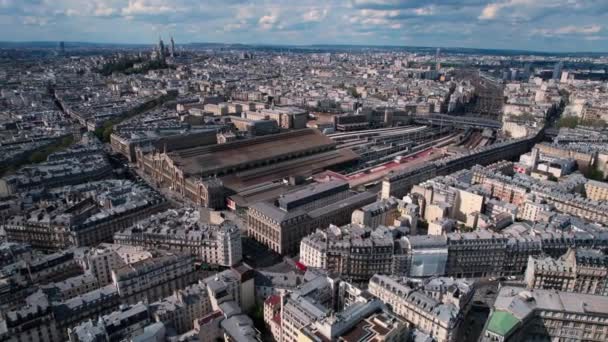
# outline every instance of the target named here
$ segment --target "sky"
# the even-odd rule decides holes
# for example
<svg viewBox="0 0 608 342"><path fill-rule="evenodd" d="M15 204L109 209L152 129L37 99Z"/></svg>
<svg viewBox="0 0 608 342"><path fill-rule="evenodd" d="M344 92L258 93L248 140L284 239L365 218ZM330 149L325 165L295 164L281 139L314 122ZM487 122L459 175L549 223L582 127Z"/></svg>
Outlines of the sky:
<svg viewBox="0 0 608 342"><path fill-rule="evenodd" d="M311 0L31 0L0 0L0 41L70 41L112 43L135 43L154 44L161 35L166 41L172 35L177 43L201 42L304 45L317 44L341 44L454 47L533 50L538 51L608 51L608 0Z"/></svg>

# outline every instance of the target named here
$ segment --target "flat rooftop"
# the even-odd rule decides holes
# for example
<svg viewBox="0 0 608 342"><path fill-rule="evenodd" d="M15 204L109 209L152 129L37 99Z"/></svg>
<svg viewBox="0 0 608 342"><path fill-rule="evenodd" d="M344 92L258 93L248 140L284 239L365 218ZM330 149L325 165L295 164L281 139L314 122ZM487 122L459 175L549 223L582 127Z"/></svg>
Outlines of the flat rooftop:
<svg viewBox="0 0 608 342"><path fill-rule="evenodd" d="M240 207L248 207L252 204L259 202L272 200L287 192L291 191L295 188L281 181L279 182L262 182L250 187L241 188L237 194L230 196L230 199L235 202L236 205ZM231 185L235 185L232 182ZM232 177L234 181L234 177Z"/></svg>
<svg viewBox="0 0 608 342"><path fill-rule="evenodd" d="M290 207L296 202L298 202L302 200L316 195L321 196L328 193L335 193L343 191L347 191L349 188L348 183L342 180L332 180L332 181L321 183L314 183L305 187L305 188L282 195L279 199L280 208L287 209Z"/></svg>
<svg viewBox="0 0 608 342"><path fill-rule="evenodd" d="M608 188L608 184L607 182L603 182L592 180L588 180L588 181L587 185L602 188Z"/></svg>
<svg viewBox="0 0 608 342"><path fill-rule="evenodd" d="M318 153L314 155L302 157L245 171L231 174L222 178L224 186L238 193L239 192L261 183L277 181L284 179L290 176L299 176L308 177L338 165L348 163L358 159L358 155L347 149L341 149L339 150L332 150L322 153ZM254 203L252 200L248 202Z"/></svg>
<svg viewBox="0 0 608 342"><path fill-rule="evenodd" d="M520 320L524 318L534 310L539 310L596 315L594 314L608 315L608 297L596 295L538 289L528 290L523 288L508 286L504 286L500 290L494 306L495 311L499 311L508 312Z"/></svg>
<svg viewBox="0 0 608 342"><path fill-rule="evenodd" d="M278 158L290 156L303 152L318 149L328 150L336 146L333 141L315 129L305 129L296 131L255 138L223 144L186 149L169 153L170 157L186 175L210 175L222 171L236 171L239 167L244 168L248 164L259 163Z"/></svg>

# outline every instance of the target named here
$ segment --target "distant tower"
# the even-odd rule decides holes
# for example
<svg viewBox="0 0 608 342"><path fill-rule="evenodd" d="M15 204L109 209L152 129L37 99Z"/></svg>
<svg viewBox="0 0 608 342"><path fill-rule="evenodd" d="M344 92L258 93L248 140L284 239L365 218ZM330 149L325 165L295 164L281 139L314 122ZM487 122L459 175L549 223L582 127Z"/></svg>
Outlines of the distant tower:
<svg viewBox="0 0 608 342"><path fill-rule="evenodd" d="M563 62L559 61L561 62L556 63L554 67L552 78L554 80L558 80L560 79L563 67Z"/></svg>
<svg viewBox="0 0 608 342"><path fill-rule="evenodd" d="M530 63L526 63L524 66L524 78L528 79L531 76L532 72L532 67Z"/></svg>
<svg viewBox="0 0 608 342"><path fill-rule="evenodd" d="M171 44L170 51L170 56L173 58L175 55L175 45L173 37L172 36L170 40Z"/></svg>
<svg viewBox="0 0 608 342"><path fill-rule="evenodd" d="M62 56L65 52L65 44L62 40L60 43L59 41L59 51L61 55L62 53Z"/></svg>
<svg viewBox="0 0 608 342"><path fill-rule="evenodd" d="M436 70L440 70L441 66L439 60L440 52L440 48L437 48L435 58L435 62Z"/></svg>
<svg viewBox="0 0 608 342"><path fill-rule="evenodd" d="M164 43L161 37L159 35L159 45L158 43L159 57L160 59L164 59L165 55L165 48Z"/></svg>

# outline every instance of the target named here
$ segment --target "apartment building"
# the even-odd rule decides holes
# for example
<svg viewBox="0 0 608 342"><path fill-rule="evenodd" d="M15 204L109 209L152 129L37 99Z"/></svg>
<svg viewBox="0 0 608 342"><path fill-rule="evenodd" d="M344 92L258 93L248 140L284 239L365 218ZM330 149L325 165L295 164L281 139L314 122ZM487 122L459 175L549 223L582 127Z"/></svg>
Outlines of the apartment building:
<svg viewBox="0 0 608 342"><path fill-rule="evenodd" d="M211 304L206 284L202 280L198 283L176 291L171 295L149 305L150 314L154 321L161 322L167 327L174 329L176 333L182 334L194 328L194 321L212 311Z"/></svg>
<svg viewBox="0 0 608 342"><path fill-rule="evenodd" d="M68 278L64 280L43 285L40 287L42 291L48 294L54 301L64 301L84 294L99 288L99 283L96 277L90 273L84 273L84 274Z"/></svg>
<svg viewBox="0 0 608 342"><path fill-rule="evenodd" d="M102 243L98 246L83 250L77 257L77 261L85 271L93 274L98 281L100 286L104 286L113 283L112 276L112 271L123 267L129 264L137 262L154 257L152 253L142 247L132 246L127 246L115 244Z"/></svg>
<svg viewBox="0 0 608 342"><path fill-rule="evenodd" d="M119 310L100 317L97 321L88 320L72 329L69 329L68 333L69 341L72 342L98 341L121 341L135 335L143 334L145 327L151 324L151 318L146 304L140 303L128 306L122 306Z"/></svg>
<svg viewBox="0 0 608 342"><path fill-rule="evenodd" d="M541 222L532 226L525 223L515 223L508 226L499 233L488 230L478 230L466 233L454 232L441 235L407 235L407 230L403 227L380 227L375 230L353 224L343 227L331 226L327 229L318 230L302 239L300 246L300 261L308 267L331 270L353 281L368 276L369 272L376 270L381 273L417 277L442 276L467 277L482 277L516 275L523 275L528 265L528 257L546 254L557 258L565 253L570 248L594 248L600 250L608 250L608 240L599 226L575 221L571 222L568 217L558 217L566 221L556 219L550 224Z"/></svg>
<svg viewBox="0 0 608 342"><path fill-rule="evenodd" d="M526 202L532 199L538 203L545 203L551 205L559 212L603 224L608 224L608 204L603 201L598 201L581 196L579 192L589 181L580 174L573 174L555 184L541 182L525 175L518 174L512 177L504 174L496 173L481 167L473 167L474 175L473 182L482 185L491 193L492 197L496 197L506 202L514 204L520 207L529 206L529 211L526 216L533 217L539 208L532 208Z"/></svg>
<svg viewBox="0 0 608 342"><path fill-rule="evenodd" d="M373 340L391 342L403 341L408 339L410 331L406 322L389 312L383 310L383 305L379 303L375 305L364 303L356 303L348 307L340 313L343 318L339 319L332 317L321 322L316 322L301 329L298 335L298 341L305 342L330 341L349 342L360 341L364 335L366 339Z"/></svg>
<svg viewBox="0 0 608 342"><path fill-rule="evenodd" d="M277 121L273 120L254 120L240 117L236 116L228 116L230 123L234 125L236 129L240 132L246 133L250 136L260 136L270 134L278 133L279 129Z"/></svg>
<svg viewBox="0 0 608 342"><path fill-rule="evenodd" d="M35 292L25 299L25 303L18 308L11 310L4 310L0 318L0 341L66 341L68 328L72 328L82 321L88 319L95 319L100 315L112 312L118 308L120 303L117 291L113 284L86 293L64 301L54 298L42 291Z"/></svg>
<svg viewBox="0 0 608 342"><path fill-rule="evenodd" d="M19 170L17 174L6 176L0 180L0 194L4 196L18 194L38 188L53 187L58 187L81 183L87 181L104 179L112 175L112 168L106 157L100 154L69 158L62 160L48 161L38 165L25 167Z"/></svg>
<svg viewBox="0 0 608 342"><path fill-rule="evenodd" d="M229 107L227 102L223 102L215 104L216 103L208 103L204 105L204 110L211 113L216 116L228 115L229 111Z"/></svg>
<svg viewBox="0 0 608 342"><path fill-rule="evenodd" d="M303 109L295 107L289 107L278 107L261 109L257 111L249 111L245 113L246 118L254 120L275 120L281 128L288 129L300 129L305 128L308 118L308 112Z"/></svg>
<svg viewBox="0 0 608 342"><path fill-rule="evenodd" d="M242 310L247 311L254 307L255 303L255 295L254 270L244 264L242 264L204 279L208 289L207 290L211 299L211 306L213 310L219 310L221 304L228 301L234 301Z"/></svg>
<svg viewBox="0 0 608 342"><path fill-rule="evenodd" d="M0 276L4 280L4 284L14 282L24 284L46 284L67 279L71 277L80 275L84 272L75 259L76 250L72 249L66 249L68 250L40 256L28 261L21 260L4 268Z"/></svg>
<svg viewBox="0 0 608 342"><path fill-rule="evenodd" d="M445 274L448 257L448 245L446 236L417 235L411 236L406 236L406 230L401 227L385 227L381 226L375 229L357 225L352 224L341 227L331 226L325 230L317 230L312 234L302 239L300 247L300 262L308 267L328 270L354 282L365 281L375 274L385 274L406 275L414 277L425 277Z"/></svg>
<svg viewBox="0 0 608 342"><path fill-rule="evenodd" d="M590 171L593 167L596 161L598 152L594 149L587 145L581 144L557 144L541 143L533 146L538 149L541 154L552 157L574 159L576 162L579 170L586 172Z"/></svg>
<svg viewBox="0 0 608 342"><path fill-rule="evenodd" d="M31 245L25 243L3 242L0 245L0 268L14 263L20 260L28 262L32 260L33 252Z"/></svg>
<svg viewBox="0 0 608 342"><path fill-rule="evenodd" d="M536 200L532 195L532 198L528 198L523 204L518 212L518 218L522 220L534 222L548 221L550 216L551 216L556 208L552 205L540 200Z"/></svg>
<svg viewBox="0 0 608 342"><path fill-rule="evenodd" d="M59 188L50 192L46 200L36 205L35 209L21 215L16 215L5 221L2 225L9 241L27 242L36 248L47 250L65 249L71 246L89 246L111 241L113 235L116 231L125 228L155 212L168 208L168 202L157 192L143 183L137 183L126 180L104 180ZM48 206L48 202L54 205Z"/></svg>
<svg viewBox="0 0 608 342"><path fill-rule="evenodd" d="M275 203L267 202L259 202L249 207L248 214L248 235L278 253L283 254L294 254L298 252L302 238L311 233L314 229L327 227L331 224L342 225L350 222L353 211L375 201L377 196L370 192L356 193L348 190L348 183L341 181L335 181L324 184L315 184L294 192L283 195Z"/></svg>
<svg viewBox="0 0 608 342"><path fill-rule="evenodd" d="M438 342L458 341L458 334L463 322L463 317L467 310L474 293L473 285L463 280L455 280L451 278L436 278L425 283L407 281L408 279L375 274L369 281L369 292L391 307L393 312L408 322L415 328L429 335Z"/></svg>
<svg viewBox="0 0 608 342"><path fill-rule="evenodd" d="M511 183L505 182L501 180L489 178L486 178L480 183L484 189L485 189L489 192L491 197L498 199L505 202L513 204L517 206L521 205L525 201L528 190L524 187L516 185Z"/></svg>
<svg viewBox="0 0 608 342"><path fill-rule="evenodd" d="M36 189L58 187L107 178L112 175L112 167L103 152L103 146L100 141L91 134L86 134L82 140L64 150L50 154L45 162L23 167L13 174L0 178L0 194L5 196L22 193Z"/></svg>
<svg viewBox="0 0 608 342"><path fill-rule="evenodd" d="M518 215L519 208L516 204L510 203L495 199L491 199L487 201L486 200L484 214L490 217L494 218L498 217L502 215L510 216L512 223Z"/></svg>
<svg viewBox="0 0 608 342"><path fill-rule="evenodd" d="M256 332L250 319L242 316L241 305L249 311L253 306L254 288L252 270L243 264L216 274L185 287L176 289L168 296L153 302L141 301L132 305L118 304L129 300L129 298L120 297L116 285L111 285L53 307L58 323L66 333L64 340L77 341L121 341L125 340L142 341L163 341L167 339L170 332L179 339L198 337L200 341L215 341L217 337L226 337L226 340L243 341L251 341L243 338ZM79 305L77 299L88 304Z"/></svg>
<svg viewBox="0 0 608 342"><path fill-rule="evenodd" d="M194 330L188 333L195 333L199 340L205 342L211 342L222 338L226 341L240 341L253 342L260 341L260 334L254 326L252 320L242 313L252 309L254 304L254 287L253 270L245 265L240 265L231 269L217 274L205 279L206 290L209 296L211 311L194 321Z"/></svg>
<svg viewBox="0 0 608 342"><path fill-rule="evenodd" d="M270 295L264 302L264 321L270 332L276 341L282 341L281 334L281 317L282 297L279 295Z"/></svg>
<svg viewBox="0 0 608 342"><path fill-rule="evenodd" d="M558 211L575 217L579 217L590 221L599 223L604 225L608 224L608 202L602 201L596 201L589 198L585 198L580 195L565 193L549 189L546 191L539 190L531 192L536 196L553 205Z"/></svg>
<svg viewBox="0 0 608 342"><path fill-rule="evenodd" d="M306 282L292 291L288 291L277 299L270 300L267 304L267 314L264 322L274 328L280 335L274 335L275 340L286 342L327 340L336 341L342 340L365 319L381 311L388 313L386 307L380 300L373 298L367 293L348 283L335 278L331 278L321 273L315 272L308 272ZM388 314L386 323L393 322L395 330L389 337L397 335L402 338L407 335L406 326ZM278 304L280 308L280 314L276 313Z"/></svg>
<svg viewBox="0 0 608 342"><path fill-rule="evenodd" d="M560 291L599 295L608 295L608 257L604 255L601 251L580 248L578 249L569 249L568 252L558 259L547 257L529 257L528 265L525 275L525 280L529 289L543 289L550 290L552 289Z"/></svg>
<svg viewBox="0 0 608 342"><path fill-rule="evenodd" d="M481 230L470 233L456 233L448 235L448 259L446 265L446 274L457 276L473 275L477 274L481 276L489 274L499 273L503 267L508 239L505 237L487 230Z"/></svg>
<svg viewBox="0 0 608 342"><path fill-rule="evenodd" d="M400 216L398 199L392 198L387 199L382 199L354 211L351 220L352 223L374 228L381 225L388 226L393 225L395 220Z"/></svg>
<svg viewBox="0 0 608 342"><path fill-rule="evenodd" d="M472 167L478 164L486 165L497 162L504 159L509 159L527 152L537 138L533 136L522 139L515 139L472 150L465 154L444 158L428 163L410 168L397 172L392 172L385 176L382 183L381 198L388 198L391 196L395 196L399 197L407 195L413 186L437 176L446 175L459 170Z"/></svg>
<svg viewBox="0 0 608 342"><path fill-rule="evenodd" d="M309 267L320 268L342 276L345 280L354 281L365 281L375 274L390 274L392 270L395 238L396 231L387 228L383 226L373 229L356 224L350 224L342 227L331 226L325 231L318 230L314 233L302 239L300 246L300 262Z"/></svg>
<svg viewBox="0 0 608 342"><path fill-rule="evenodd" d="M39 285L62 281L82 274L83 270L75 259L73 250L67 250L65 251L36 257L29 261L21 260L3 267L0 271L0 308L5 309L14 309L22 306L24 300L38 289Z"/></svg>
<svg viewBox="0 0 608 342"><path fill-rule="evenodd" d="M470 227L476 228L479 215L483 211L486 199L490 195L484 188L470 184L473 173L467 170L463 170L447 176L439 176L413 186L409 196L420 208L420 215L430 224L436 223L439 224L447 219L458 221Z"/></svg>
<svg viewBox="0 0 608 342"><path fill-rule="evenodd" d="M168 296L175 290L183 288L195 281L196 277L194 262L190 255L182 254L178 254L162 253L154 257L126 265L117 269L112 270L112 279L123 302L130 303L136 303L140 301L153 301Z"/></svg>
<svg viewBox="0 0 608 342"><path fill-rule="evenodd" d="M229 267L238 264L242 259L241 233L239 227L231 221L210 222L197 210L193 208L183 208L178 210L173 209L153 215L124 230L114 234L114 242L121 245L136 246L147 248L158 248L171 251L187 253L194 257L194 261Z"/></svg>
<svg viewBox="0 0 608 342"><path fill-rule="evenodd" d="M0 340L10 342L32 341L35 342L51 342L60 341L60 332L56 322L53 317L53 313L51 305L47 298L40 291L37 294L28 298L28 303L18 309L10 311L3 311L2 318L0 321Z"/></svg>
<svg viewBox="0 0 608 342"><path fill-rule="evenodd" d="M583 294L539 289L529 290L517 287L503 286L500 290L480 338L484 342L506 342L528 340L563 340L599 342L608 340L608 297L588 294Z"/></svg>
<svg viewBox="0 0 608 342"><path fill-rule="evenodd" d="M53 316L59 331L60 340L64 341L68 339L68 329L73 328L82 322L88 320L94 320L103 315L109 314L118 309L121 303L120 297L116 288L113 284L110 284L95 290L90 291L67 300L60 302L53 302L52 306Z"/></svg>
<svg viewBox="0 0 608 342"><path fill-rule="evenodd" d="M608 201L608 183L604 182L601 182L593 180L589 180L585 185L585 189L587 198L597 201Z"/></svg>
<svg viewBox="0 0 608 342"><path fill-rule="evenodd" d="M268 298L287 290L292 290L296 288L304 282L304 275L300 274L300 272L293 271L287 272L274 272L261 270L257 270L255 273L255 295L257 303L263 303Z"/></svg>

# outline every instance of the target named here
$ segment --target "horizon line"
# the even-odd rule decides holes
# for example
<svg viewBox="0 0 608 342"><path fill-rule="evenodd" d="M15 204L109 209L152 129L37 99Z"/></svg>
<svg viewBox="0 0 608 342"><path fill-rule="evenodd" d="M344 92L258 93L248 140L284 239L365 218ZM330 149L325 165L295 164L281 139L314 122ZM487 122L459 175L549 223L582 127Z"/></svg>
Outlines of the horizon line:
<svg viewBox="0 0 608 342"><path fill-rule="evenodd" d="M453 49L491 51L500 51L521 52L529 54L539 53L542 54L608 54L608 51L567 51L533 50L510 48L492 48L468 47L458 46L406 45L378 44L319 43L309 44L292 44L270 43L239 43L204 41L190 41L185 43L176 43L176 45L210 44L221 45L265 46L274 47L294 47L298 48L309 47L358 47L389 48L423 48L434 49L438 48L445 49ZM59 43L61 42L75 44L108 45L131 46L153 46L157 43L135 43L113 42L85 41L74 40L70 41L54 40L0 40L0 44L22 44L51 43Z"/></svg>

